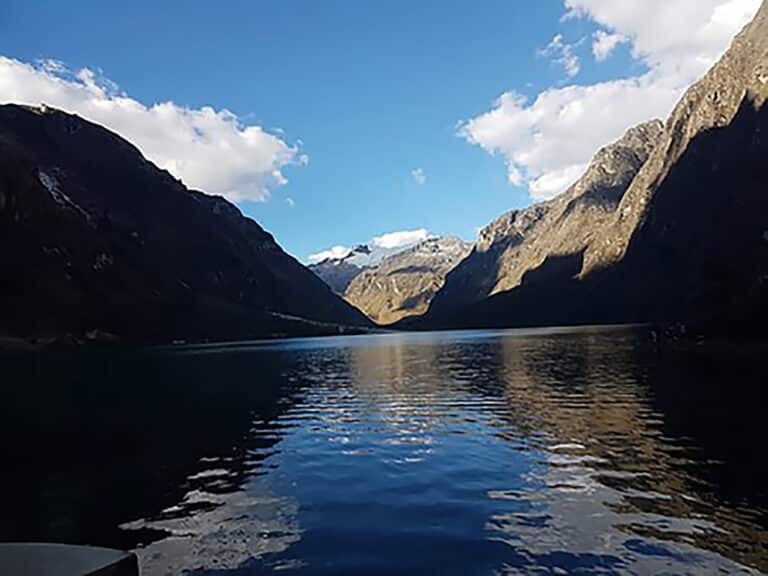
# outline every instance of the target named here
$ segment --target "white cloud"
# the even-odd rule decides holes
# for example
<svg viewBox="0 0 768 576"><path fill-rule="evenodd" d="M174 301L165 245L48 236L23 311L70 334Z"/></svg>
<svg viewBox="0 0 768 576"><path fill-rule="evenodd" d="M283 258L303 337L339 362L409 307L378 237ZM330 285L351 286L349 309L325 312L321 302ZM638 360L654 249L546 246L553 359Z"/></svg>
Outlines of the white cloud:
<svg viewBox="0 0 768 576"><path fill-rule="evenodd" d="M429 235L427 229L420 229L418 230L393 232L373 238L373 244L378 247L388 249L393 249L408 245L417 243L428 239Z"/></svg>
<svg viewBox="0 0 768 576"><path fill-rule="evenodd" d="M574 48L579 44L565 44L562 34L556 34L547 47L538 52L540 55L551 59L558 64L562 66L569 78L573 78L580 72L581 66L580 59L574 54Z"/></svg>
<svg viewBox="0 0 768 576"><path fill-rule="evenodd" d="M425 184L427 179L425 172L422 168L418 168L411 171L411 176L413 180L416 184L421 185Z"/></svg>
<svg viewBox="0 0 768 576"><path fill-rule="evenodd" d="M599 30L594 33L592 49L594 57L598 61L605 61L615 49L621 44L627 42L627 38L621 34L615 33L609 33L604 30Z"/></svg>
<svg viewBox="0 0 768 576"><path fill-rule="evenodd" d="M727 47L733 37L757 11L762 0L626 0L619 2L612 0L565 0L566 6L573 16L588 18L613 32L629 37L636 58L645 62L651 67L660 68L666 73L676 72L694 78L703 74Z"/></svg>
<svg viewBox="0 0 768 576"><path fill-rule="evenodd" d="M572 164L561 169L549 171L529 182L529 192L532 198L538 201L550 199L569 187L574 182L583 175L587 168L587 164Z"/></svg>
<svg viewBox="0 0 768 576"><path fill-rule="evenodd" d="M329 259L339 259L346 258L352 251L352 249L344 246L336 246L329 249L309 256L308 259L311 263L319 263Z"/></svg>
<svg viewBox="0 0 768 576"><path fill-rule="evenodd" d="M296 205L296 203L294 199L290 197L287 197L285 200L286 203L290 208L294 208Z"/></svg>
<svg viewBox="0 0 768 576"><path fill-rule="evenodd" d="M147 158L184 181L188 186L224 196L233 201L263 201L269 198L270 190L287 183L282 171L287 165L307 163L306 157L278 137L255 125L244 125L232 112L205 107L195 109L185 108L170 101L147 106L121 92L115 84L88 68L72 73L61 63L49 60L33 65L0 56L0 102L37 106L44 104L76 114L113 130L137 146Z"/></svg>
<svg viewBox="0 0 768 576"><path fill-rule="evenodd" d="M598 149L621 136L629 127L656 117L666 117L687 87L707 70L727 48L732 38L759 9L760 0L590 0L565 0L568 18L587 18L597 23L606 34L619 35L631 44L633 56L646 66L646 71L636 76L584 86L569 86L544 90L531 102L514 92L506 93L497 100L491 110L462 124L459 130L460 135L491 153L503 156L507 163L510 182L518 185L527 184L532 197L538 199L551 198L564 190L576 179Z"/></svg>
<svg viewBox="0 0 768 576"><path fill-rule="evenodd" d="M352 262L358 265L366 266L379 262L381 259L399 252L430 238L429 232L425 229L392 232L375 237L363 245L371 248L370 252L354 256ZM354 251L346 246L336 246L334 247L311 255L307 258L310 263L318 263L328 259L344 259Z"/></svg>
<svg viewBox="0 0 768 576"><path fill-rule="evenodd" d="M491 111L466 123L461 130L464 137L493 154L503 154L509 166L509 179L515 185L527 184L532 198L539 200L551 198L564 190L582 174L594 152L623 133L625 129L655 116L659 105L671 107L679 96L679 86L667 84L650 74L641 77L588 86L572 86L544 91L531 104L522 96L511 93L502 96ZM654 98L648 98L649 91Z"/></svg>

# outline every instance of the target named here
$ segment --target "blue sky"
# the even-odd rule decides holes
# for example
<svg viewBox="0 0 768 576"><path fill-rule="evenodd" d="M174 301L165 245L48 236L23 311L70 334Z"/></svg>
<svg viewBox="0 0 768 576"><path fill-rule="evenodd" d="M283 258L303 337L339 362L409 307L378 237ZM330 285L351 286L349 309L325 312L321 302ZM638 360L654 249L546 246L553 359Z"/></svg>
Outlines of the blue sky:
<svg viewBox="0 0 768 576"><path fill-rule="evenodd" d="M543 125L532 103L546 89L558 96L557 110L577 109L572 95L568 87L610 86L618 79L643 79L656 69L658 77L673 58L672 49L644 38L643 10L621 15L588 0L510 0L370 1L328 0L197 2L174 0L129 2L4 0L0 9L0 55L27 65L50 58L75 71L88 67L119 85L119 90L146 106L169 101L194 111L205 106L232 111L242 124L257 125L294 149L294 162L280 168L288 183L268 182L272 198L262 203L236 197L242 210L275 234L282 246L301 259L333 245L350 246L388 232L425 228L435 234L455 234L472 240L477 230L505 211L531 203L530 189L538 200L561 188L559 175L577 173L594 151L637 119L665 113L679 92L700 70L670 80L671 72L660 81L667 90L656 105L616 121L617 113L611 113L611 126L592 129L587 117L560 133L562 126ZM756 0L700 0L703 25L712 22L712 9L735 4L746 14ZM541 148L534 135L555 140L587 140L578 152ZM604 59L595 57L596 31L616 36L616 48ZM493 104L505 92L528 97L527 103ZM570 75L562 57L577 57L579 73ZM705 48L716 56L726 45L720 37ZM721 34L727 41L744 17ZM457 126L477 118L461 136ZM695 5L685 0L667 0L684 8ZM505 167L509 160L522 159L515 170ZM582 12L570 18L562 18L574 6ZM3 100L3 73L0 69L0 96ZM424 179L414 177L413 170L422 170ZM563 166L558 158L574 154ZM548 114L542 102L539 116ZM308 163L296 160L306 154Z"/></svg>

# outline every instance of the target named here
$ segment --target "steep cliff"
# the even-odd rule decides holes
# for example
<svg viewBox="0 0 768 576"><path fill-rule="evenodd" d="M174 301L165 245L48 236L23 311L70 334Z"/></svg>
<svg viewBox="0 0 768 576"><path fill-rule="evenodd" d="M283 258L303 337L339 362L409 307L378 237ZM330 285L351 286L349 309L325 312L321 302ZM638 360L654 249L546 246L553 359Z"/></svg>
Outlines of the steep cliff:
<svg viewBox="0 0 768 576"><path fill-rule="evenodd" d="M498 219L482 231L472 254L448 276L445 286L436 296L430 310L431 315L446 314L499 293L518 287L526 274L540 267L548 258L581 253L594 241L601 226L614 213L626 190L648 158L664 129L661 121L652 121L630 130L618 141L598 152L583 177L564 193L551 201L534 205L524 210L510 212ZM580 261L567 264L575 267L571 275L580 273Z"/></svg>
<svg viewBox="0 0 768 576"><path fill-rule="evenodd" d="M583 274L605 267L622 259L633 236L651 210L651 200L665 184L671 172L698 137L709 131L727 129L737 122L737 115L748 107L756 111L761 110L768 95L768 3L764 2L753 21L736 37L731 47L716 65L698 82L688 90L667 121L662 137L647 162L632 183L615 215L601 232L601 239L586 252ZM759 127L754 125L756 138L761 136ZM713 171L717 170L718 160L713 158ZM700 177L707 178L703 172Z"/></svg>
<svg viewBox="0 0 768 576"><path fill-rule="evenodd" d="M480 280L491 288L486 299L446 297L460 275L478 257L474 254L448 278L445 289L436 296L428 317L430 326L511 326L613 322L683 321L715 330L762 331L768 316L768 197L768 106L768 2L764 2L756 17L734 41L732 47L702 80L689 89L662 129L656 122L641 128L634 161L624 163L624 153L618 156L627 170L614 181L605 204L591 202L589 193L580 200L573 189L546 206L546 213L526 234L524 239L492 262L491 275ZM593 173L603 150L579 185L594 189Z"/></svg>
<svg viewBox="0 0 768 576"><path fill-rule="evenodd" d="M756 17L735 40L731 48L700 82L687 92L668 120L663 140L631 186L614 218L601 231L600 240L587 250L582 277L606 284L598 293L611 291L621 282L627 283L628 314L631 319L681 319L719 327L738 326L761 329L768 313L768 160L768 27L768 2L764 2ZM609 314L616 316L623 308L615 301Z"/></svg>

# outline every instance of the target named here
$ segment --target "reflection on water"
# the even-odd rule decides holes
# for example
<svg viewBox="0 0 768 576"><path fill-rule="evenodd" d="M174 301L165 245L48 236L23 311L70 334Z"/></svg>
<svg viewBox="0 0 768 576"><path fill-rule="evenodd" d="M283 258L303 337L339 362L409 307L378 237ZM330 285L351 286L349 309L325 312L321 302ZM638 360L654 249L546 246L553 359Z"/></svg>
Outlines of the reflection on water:
<svg viewBox="0 0 768 576"><path fill-rule="evenodd" d="M0 357L8 380L3 413L8 464L0 482L3 504L0 540L48 540L136 548L146 574L258 574L277 570L307 574L524 574L605 573L657 574L756 573L768 570L768 501L762 417L763 350L752 347L683 345L674 349L656 349L642 330L491 332L377 336L134 352Z"/></svg>

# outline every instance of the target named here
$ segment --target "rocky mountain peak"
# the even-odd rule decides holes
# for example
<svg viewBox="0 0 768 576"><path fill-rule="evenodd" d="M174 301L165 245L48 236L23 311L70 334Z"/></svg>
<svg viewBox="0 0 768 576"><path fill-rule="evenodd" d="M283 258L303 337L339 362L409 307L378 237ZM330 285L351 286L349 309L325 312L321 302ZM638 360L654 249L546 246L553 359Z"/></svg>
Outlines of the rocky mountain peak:
<svg viewBox="0 0 768 576"><path fill-rule="evenodd" d="M587 194L625 187L628 181L631 181L645 162L657 144L664 131L664 123L660 120L656 119L629 129L620 139L598 151L583 176L565 194L572 199ZM618 197L611 200L617 201Z"/></svg>
<svg viewBox="0 0 768 576"><path fill-rule="evenodd" d="M345 293L345 298L376 322L385 325L394 323L404 318L423 314L428 307L435 293L442 287L446 275L467 256L471 248L469 244L458 238L452 237L434 237L421 242L414 246L384 259L377 266L366 269L352 280Z"/></svg>
<svg viewBox="0 0 768 576"><path fill-rule="evenodd" d="M615 210L628 186L649 157L663 131L663 124L656 119L628 130L620 139L598 151L584 175L571 187L555 199L533 205L525 209L508 212L481 231L473 252L449 274L442 290L436 295L429 314L442 314L519 285L526 274L542 265L549 257L559 254L581 253L592 241L594 232Z"/></svg>
<svg viewBox="0 0 768 576"><path fill-rule="evenodd" d="M344 256L337 258L329 258L319 263L311 265L309 268L327 284L331 287L334 292L343 296L354 279L365 271L378 266L386 259L411 249L419 243L410 243L405 245L393 247L385 247L377 245L359 244Z"/></svg>
<svg viewBox="0 0 768 576"><path fill-rule="evenodd" d="M594 157L585 173L575 184L554 200L538 203L524 209L511 211L501 216L480 232L476 247L477 252L486 252L502 242L506 247L522 242L528 233L551 211L557 212L565 203L586 196L597 202L608 203L617 203L627 184L632 180L646 160L664 132L664 125L661 120L656 119L631 128L617 141L599 150ZM607 194L613 190L613 195Z"/></svg>
<svg viewBox="0 0 768 576"><path fill-rule="evenodd" d="M443 255L448 258L455 257L466 254L468 244L459 238L451 236L445 236L443 237L436 237L430 238L401 253L401 257L416 256L433 256L438 254Z"/></svg>
<svg viewBox="0 0 768 576"><path fill-rule="evenodd" d="M546 214L550 207L550 203L539 203L525 209L510 211L495 220L489 225L480 231L475 248L478 253L486 252L502 243L506 245L521 241L532 228Z"/></svg>

